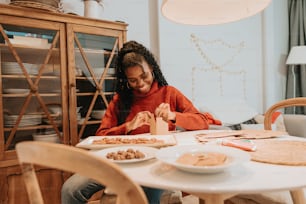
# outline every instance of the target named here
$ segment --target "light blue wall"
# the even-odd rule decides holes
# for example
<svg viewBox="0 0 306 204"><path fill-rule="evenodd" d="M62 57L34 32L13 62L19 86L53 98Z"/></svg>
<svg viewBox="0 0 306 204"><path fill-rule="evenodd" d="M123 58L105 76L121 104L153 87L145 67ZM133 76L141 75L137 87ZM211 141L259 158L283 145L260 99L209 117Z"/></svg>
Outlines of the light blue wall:
<svg viewBox="0 0 306 204"><path fill-rule="evenodd" d="M260 112L264 112L268 107L277 101L284 98L286 69L284 62L286 57L288 40L287 21L287 1L278 0L274 0L270 6L263 12L252 17L236 22L222 25L208 26L189 26L172 23L161 16L159 21L160 57L162 66L170 83L176 86L192 99L194 103L200 106L207 103L224 103L235 100L239 101L244 100ZM192 36L196 36L198 43L192 42Z"/></svg>
<svg viewBox="0 0 306 204"><path fill-rule="evenodd" d="M104 8L99 18L110 20L120 20L129 24L127 36L128 40L136 40L142 43L153 51L160 61L161 66L170 84L177 87L197 105L209 103L242 100L252 106L259 112L263 112L271 105L277 101L283 99L285 95L286 71L285 60L287 56L288 40L287 0L274 0L265 11L241 21L222 25L206 26L194 26L182 25L170 22L160 15L160 8L161 1L145 0L103 0ZM74 6L78 5L78 11L83 5L81 0L69 0L75 2ZM198 39L197 43L191 39Z"/></svg>

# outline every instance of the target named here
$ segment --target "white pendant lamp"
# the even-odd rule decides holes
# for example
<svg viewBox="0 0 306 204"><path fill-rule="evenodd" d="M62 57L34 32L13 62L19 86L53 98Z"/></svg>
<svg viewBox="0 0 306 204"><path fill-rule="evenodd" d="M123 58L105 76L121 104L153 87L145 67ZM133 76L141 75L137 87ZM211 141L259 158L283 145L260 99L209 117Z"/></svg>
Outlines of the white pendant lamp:
<svg viewBox="0 0 306 204"><path fill-rule="evenodd" d="M168 19L177 23L192 25L209 25L227 23L239 20L245 18L249 17L258 13L264 9L270 4L272 0L163 0L161 7L162 15Z"/></svg>

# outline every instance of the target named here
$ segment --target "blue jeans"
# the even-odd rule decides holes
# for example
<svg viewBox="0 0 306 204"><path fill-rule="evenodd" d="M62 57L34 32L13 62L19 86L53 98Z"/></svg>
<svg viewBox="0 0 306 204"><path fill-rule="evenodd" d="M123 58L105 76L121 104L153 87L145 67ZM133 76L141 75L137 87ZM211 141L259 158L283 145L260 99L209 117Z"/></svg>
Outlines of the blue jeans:
<svg viewBox="0 0 306 204"><path fill-rule="evenodd" d="M79 175L75 174L69 178L64 184L61 191L61 203L64 204L86 204L87 202L93 194L100 190L104 189L105 187L97 183L93 180ZM160 198L164 190L145 187L142 187L146 195L149 202L149 204L159 204L160 202Z"/></svg>

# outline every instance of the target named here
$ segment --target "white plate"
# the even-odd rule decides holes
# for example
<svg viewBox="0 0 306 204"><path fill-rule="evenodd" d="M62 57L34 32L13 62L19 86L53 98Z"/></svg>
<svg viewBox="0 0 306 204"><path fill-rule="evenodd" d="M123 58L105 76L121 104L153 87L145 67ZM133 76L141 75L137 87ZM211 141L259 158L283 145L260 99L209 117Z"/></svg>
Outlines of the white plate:
<svg viewBox="0 0 306 204"><path fill-rule="evenodd" d="M76 145L76 147L78 147L88 149L102 149L111 147L124 146L128 146L132 145L139 146L161 147L169 146L174 145L176 144L176 140L174 136L172 135L148 135L142 134L140 135L127 135L107 136L92 136L88 137ZM142 138L151 139L156 138L157 140L161 140L164 142L162 143L134 144L129 143L123 144L93 144L94 141L103 139L104 138L114 138L131 139Z"/></svg>
<svg viewBox="0 0 306 204"><path fill-rule="evenodd" d="M137 150L142 151L140 152L144 153L145 157L140 159L134 159L118 160L108 159L111 161L115 163L132 163L144 161L149 160L155 158L155 155L157 151L157 149L152 147L131 146L120 146L122 147L117 147L102 149L104 150L93 151L92 153L98 156L100 156L107 159L106 156L108 153L112 152L116 152L120 150L123 151L125 151L130 148L136 151Z"/></svg>
<svg viewBox="0 0 306 204"><path fill-rule="evenodd" d="M164 148L159 150L156 154L156 158L168 164L172 165L181 170L194 173L215 173L222 172L227 169L235 165L237 165L250 160L250 156L247 152L234 148L216 145L180 145L182 146L177 146ZM213 152L222 153L227 155L227 160L223 165L211 166L200 166L186 165L176 162L178 158L182 155L186 153L204 153L206 152Z"/></svg>
<svg viewBox="0 0 306 204"><path fill-rule="evenodd" d="M18 63L16 62L3 62L2 65L2 74L23 74L22 70ZM29 74L36 74L38 73L38 69L40 65L41 64L35 64L23 63L23 64L25 68Z"/></svg>
<svg viewBox="0 0 306 204"><path fill-rule="evenodd" d="M31 113L23 115L19 124L20 128L22 126L28 126L37 125L41 123L42 119L42 114L36 113L38 114L32 113L32 115ZM4 123L6 127L14 127L16 123L17 119L20 116L18 115L9 115L5 114L4 117Z"/></svg>

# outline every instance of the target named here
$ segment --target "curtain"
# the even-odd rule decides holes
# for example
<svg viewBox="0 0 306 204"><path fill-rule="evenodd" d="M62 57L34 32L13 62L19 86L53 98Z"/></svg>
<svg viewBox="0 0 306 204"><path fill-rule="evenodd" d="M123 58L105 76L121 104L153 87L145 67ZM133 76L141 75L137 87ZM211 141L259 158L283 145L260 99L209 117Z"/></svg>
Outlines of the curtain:
<svg viewBox="0 0 306 204"><path fill-rule="evenodd" d="M306 45L306 0L288 0L289 24L289 52L292 46ZM299 97L306 97L306 65L288 65L287 79L286 94L286 98ZM285 112L288 113L292 113L294 112L300 114L306 114L306 108L302 107L297 107L295 108L287 108ZM295 90L293 90L294 87L293 82L295 81ZM293 79L295 75L295 80Z"/></svg>

